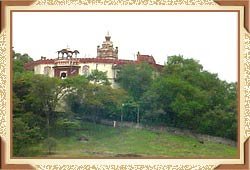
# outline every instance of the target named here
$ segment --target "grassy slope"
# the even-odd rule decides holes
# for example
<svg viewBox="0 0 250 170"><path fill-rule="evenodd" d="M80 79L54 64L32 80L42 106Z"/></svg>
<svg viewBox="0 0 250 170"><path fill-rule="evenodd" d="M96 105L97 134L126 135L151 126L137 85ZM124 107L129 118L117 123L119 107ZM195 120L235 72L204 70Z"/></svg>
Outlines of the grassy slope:
<svg viewBox="0 0 250 170"><path fill-rule="evenodd" d="M193 138L163 133L156 133L144 130L135 129L119 128L115 128L101 125L97 125L89 123L83 123L82 128L86 130L79 131L78 135L73 137L62 138L58 139L58 143L55 154L49 156L54 157L64 157L95 156L125 156L132 155L148 156L153 157L151 156L178 157L202 157L221 158L219 157L228 158L237 157L237 148L221 144L206 142L204 144L200 144L197 140ZM77 139L82 136L88 137L89 141L78 141ZM38 145L32 149L38 150L42 150L42 145Z"/></svg>

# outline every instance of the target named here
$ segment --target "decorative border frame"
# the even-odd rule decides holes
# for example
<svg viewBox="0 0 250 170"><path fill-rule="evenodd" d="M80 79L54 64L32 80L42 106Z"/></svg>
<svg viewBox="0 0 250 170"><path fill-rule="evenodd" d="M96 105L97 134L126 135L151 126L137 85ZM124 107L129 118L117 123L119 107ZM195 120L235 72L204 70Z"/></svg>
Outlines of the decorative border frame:
<svg viewBox="0 0 250 170"><path fill-rule="evenodd" d="M0 100L0 121L1 151L0 158L1 162L0 167L2 169L70 169L215 169L250 169L249 160L249 155L250 143L249 139L250 133L250 106L249 102L250 92L250 81L248 76L250 72L250 36L249 32L250 0L184 0L128 0L130 1L122 0L96 0L92 1L88 0L16 0L0 0L1 18L0 33ZM124 7L128 7L132 5L142 6L143 5L153 6L162 5L160 6L169 5L175 7L190 6L194 6L196 5L201 7L206 6L214 6L218 4L224 6L237 6L244 7L244 24L246 31L240 35L241 45L244 51L243 57L244 59L244 65L242 73L245 81L241 81L241 91L244 95L241 106L244 106L244 120L242 128L244 128L244 139L247 139L244 145L243 161L242 164L235 164L221 165L217 166L209 163L211 165L204 164L198 165L200 164L193 165L189 163L185 165L167 165L163 164L155 165L134 165L130 165L126 164L122 165L95 165L91 164L87 165L37 165L34 167L30 165L21 163L19 164L8 164L9 159L6 155L6 148L7 144L4 139L6 139L7 133L6 134L8 124L6 115L7 113L6 108L8 105L8 97L6 92L8 87L8 72L7 70L9 63L7 63L8 49L7 41L8 39L8 28L5 28L6 24L6 8L10 6L28 6L32 5L51 8L52 7L57 6L61 7L67 5L82 5L86 7L88 5L96 5L109 6L116 5Z"/></svg>

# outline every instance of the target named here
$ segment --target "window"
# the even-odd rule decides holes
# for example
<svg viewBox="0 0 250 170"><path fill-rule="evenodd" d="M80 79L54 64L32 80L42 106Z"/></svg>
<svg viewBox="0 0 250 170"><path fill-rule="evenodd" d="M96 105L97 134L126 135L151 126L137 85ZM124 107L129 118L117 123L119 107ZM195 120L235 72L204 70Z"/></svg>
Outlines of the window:
<svg viewBox="0 0 250 170"><path fill-rule="evenodd" d="M89 74L89 66L88 65L84 65L82 68L82 74L86 76Z"/></svg>
<svg viewBox="0 0 250 170"><path fill-rule="evenodd" d="M67 73L65 72L61 72L60 77L60 78L65 79L67 77Z"/></svg>
<svg viewBox="0 0 250 170"><path fill-rule="evenodd" d="M44 75L48 75L47 76L51 73L51 67L50 66L46 66L45 68L44 66Z"/></svg>

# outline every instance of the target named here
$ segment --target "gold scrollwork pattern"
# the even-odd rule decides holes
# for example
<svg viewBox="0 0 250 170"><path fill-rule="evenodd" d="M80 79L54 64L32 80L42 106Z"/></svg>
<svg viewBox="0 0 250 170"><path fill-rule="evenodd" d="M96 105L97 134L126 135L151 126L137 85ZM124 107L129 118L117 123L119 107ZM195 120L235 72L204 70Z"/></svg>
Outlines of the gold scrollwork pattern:
<svg viewBox="0 0 250 170"><path fill-rule="evenodd" d="M0 133L1 137L6 136L6 127L7 123L6 116L6 89L7 91L6 86L7 82L6 81L6 33L4 30L0 35Z"/></svg>
<svg viewBox="0 0 250 170"><path fill-rule="evenodd" d="M245 48L244 57L244 82L245 102L245 114L244 112L245 127L244 132L245 130L245 136L246 138L250 137L250 103L250 35L249 33L245 33L244 38L244 50Z"/></svg>
<svg viewBox="0 0 250 170"><path fill-rule="evenodd" d="M215 168L217 166L211 165L156 165L152 166L148 165L79 165L81 166L73 165L38 165L35 167L39 170L51 169L56 170L69 170L67 169L76 170L80 169L83 170L135 170L133 169L140 170L191 170L195 169L210 170Z"/></svg>
<svg viewBox="0 0 250 170"><path fill-rule="evenodd" d="M39 6L48 5L46 6L59 5L57 6L66 5L123 5L121 6L130 5L218 5L212 0L36 0L35 5ZM42 170L46 169L65 170L70 169L77 170L75 169L92 170L102 170L111 169L123 170L127 169L146 170L169 170L176 169L174 170L189 169L200 169L207 170L214 169L217 165L156 165L152 166L148 165L63 165L35 165L36 168ZM6 55L6 33L4 30L0 35L0 136L6 136L6 127L7 123L6 116L6 106L7 102L6 95L6 83L7 85L6 78L6 63L7 60ZM250 34L246 33L244 36L244 46L245 50L244 57L244 87L245 99L244 103L245 107L244 119L245 121L245 137L250 137Z"/></svg>
<svg viewBox="0 0 250 170"><path fill-rule="evenodd" d="M59 5L57 6L64 5L119 5L123 6L130 5L218 5L212 0L38 0L36 3L36 5Z"/></svg>

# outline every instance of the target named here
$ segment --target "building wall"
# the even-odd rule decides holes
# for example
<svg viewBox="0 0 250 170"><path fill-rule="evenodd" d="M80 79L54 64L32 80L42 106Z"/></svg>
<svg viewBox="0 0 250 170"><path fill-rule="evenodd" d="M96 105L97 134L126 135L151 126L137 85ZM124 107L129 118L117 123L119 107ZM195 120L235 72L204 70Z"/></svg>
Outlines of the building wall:
<svg viewBox="0 0 250 170"><path fill-rule="evenodd" d="M107 76L109 80L112 84L112 87L119 86L115 83L115 79L117 74L117 69L112 68L114 65L133 64L131 63L137 64L143 62L147 62L157 68L160 68L161 66L156 64L153 56L146 55L142 55L138 52L137 56L137 60L124 60L118 59L118 47L113 48L113 42L111 41L111 37L108 32L103 43L101 47L98 44L97 49L97 58L76 58L79 53L78 49L73 51L68 48L57 51L58 55L58 59L46 59L45 57L41 57L41 60L40 60L26 64L26 68L30 69L34 68L34 74L40 74L47 75L50 77L61 77L61 73L67 73L66 77L70 76L81 75L86 75L86 76L96 69L103 72L107 72ZM74 53L75 57L73 59L72 57Z"/></svg>
<svg viewBox="0 0 250 170"><path fill-rule="evenodd" d="M117 87L117 85L114 80L116 75L116 70L112 69L113 65L112 63L79 63L78 67L79 66L80 67L78 71L78 75L84 75L84 66L86 69L86 67L88 68L88 72L87 75L91 73L93 71L97 69L98 71L107 72L107 76L110 82L112 87ZM54 64L39 64L35 66L34 67L34 72L35 74L39 74L46 75L46 74L50 77L54 77L55 75L55 70L53 67L56 65ZM50 70L48 74L45 72L46 68L49 68L50 66ZM67 75L69 75L68 73Z"/></svg>
<svg viewBox="0 0 250 170"><path fill-rule="evenodd" d="M82 63L78 65L80 66L79 73L79 75L84 75L84 67L88 67L89 69L88 74L89 74L93 71L97 69L98 71L107 72L107 76L109 80L112 85L110 86L114 87L118 85L115 84L114 78L115 80L116 70L112 69L113 65L112 63Z"/></svg>
<svg viewBox="0 0 250 170"><path fill-rule="evenodd" d="M67 66L63 67L64 66L60 67L55 67L54 70L54 75L57 77L61 77L61 74L64 73L66 74L66 77L71 76L75 76L79 75L79 66Z"/></svg>
<svg viewBox="0 0 250 170"><path fill-rule="evenodd" d="M46 67L50 67L50 70L48 74L49 77L54 77L54 68L53 70L54 64L38 64L40 65L35 65L34 68L34 73L36 74L40 74L45 75L46 73L45 74L45 69Z"/></svg>
<svg viewBox="0 0 250 170"><path fill-rule="evenodd" d="M80 66L79 72L79 75L83 75L84 67L87 67L85 66L89 67L89 74L93 71L97 69L99 71L107 72L107 77L113 79L114 77L114 70L112 69L112 65L114 64L100 63L82 63L78 65Z"/></svg>

